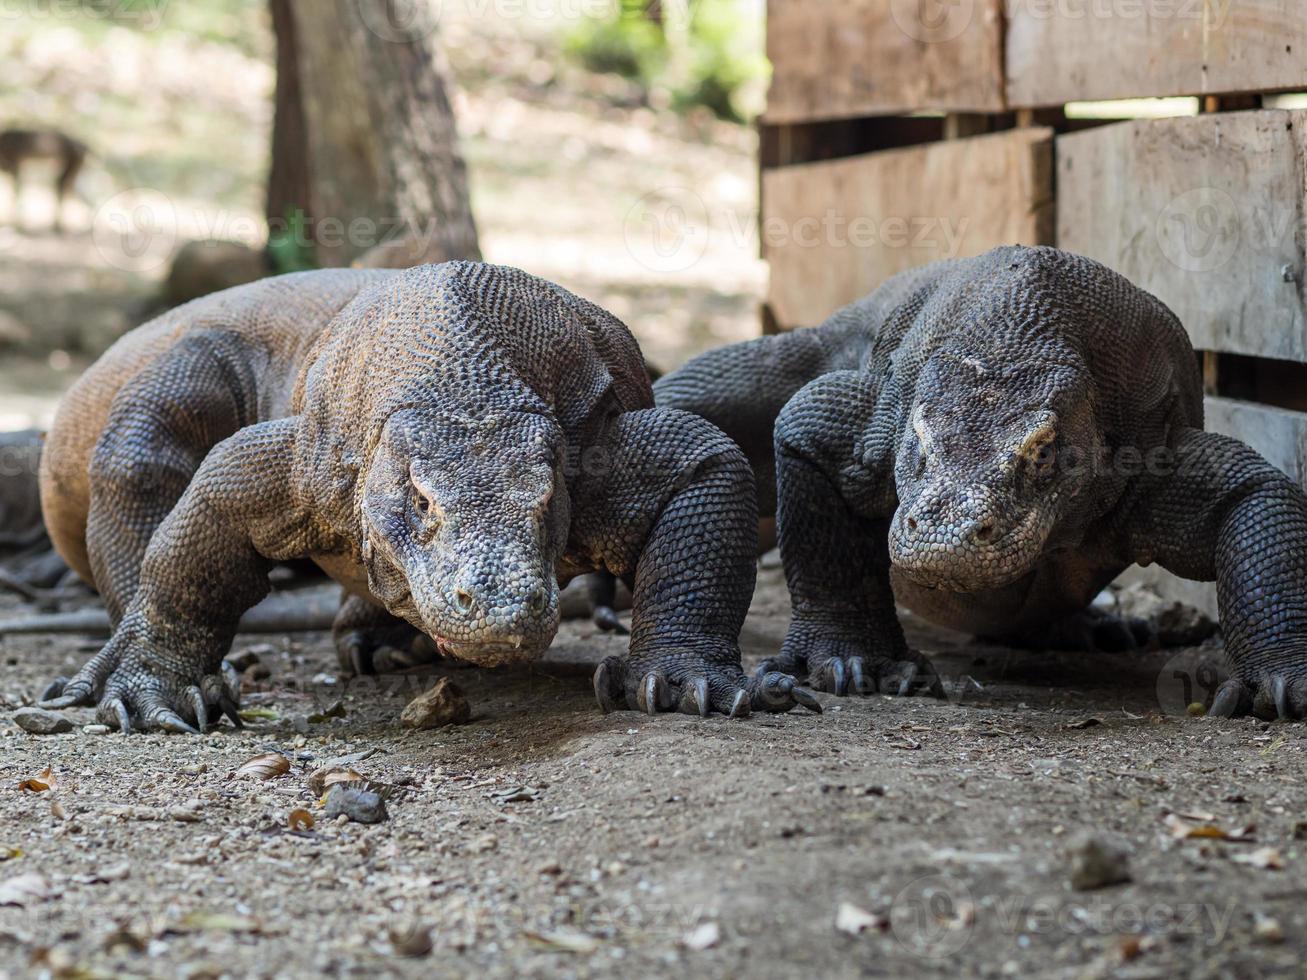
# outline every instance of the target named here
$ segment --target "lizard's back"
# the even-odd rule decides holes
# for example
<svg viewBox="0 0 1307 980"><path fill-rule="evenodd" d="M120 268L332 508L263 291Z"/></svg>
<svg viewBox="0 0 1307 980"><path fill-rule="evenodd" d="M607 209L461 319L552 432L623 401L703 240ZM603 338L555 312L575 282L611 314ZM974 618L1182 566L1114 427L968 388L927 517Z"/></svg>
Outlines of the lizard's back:
<svg viewBox="0 0 1307 980"><path fill-rule="evenodd" d="M260 418L277 418L287 413L298 374L309 351L335 315L366 286L399 273L385 270L327 270L280 276L206 296L168 312L124 335L82 375L61 401L41 461L41 496L46 525L60 553L88 582L90 574L85 545L86 520L90 501L88 470L93 450L105 426L115 397L122 388L185 337L203 329L237 334L247 347L257 385Z"/></svg>

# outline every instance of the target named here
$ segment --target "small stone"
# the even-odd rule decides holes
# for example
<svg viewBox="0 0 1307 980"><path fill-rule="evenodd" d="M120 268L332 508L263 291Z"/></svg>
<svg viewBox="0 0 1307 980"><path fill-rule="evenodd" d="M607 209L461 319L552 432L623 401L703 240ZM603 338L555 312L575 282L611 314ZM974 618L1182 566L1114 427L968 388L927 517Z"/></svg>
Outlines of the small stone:
<svg viewBox="0 0 1307 980"><path fill-rule="evenodd" d="M1195 717L1202 717L1206 715L1207 711L1206 705L1200 702L1192 702L1186 708L1188 715Z"/></svg>
<svg viewBox="0 0 1307 980"><path fill-rule="evenodd" d="M377 793L338 784L332 787L328 794L323 815L328 819L341 817L360 823L370 824L382 822L389 818L384 801Z"/></svg>
<svg viewBox="0 0 1307 980"><path fill-rule="evenodd" d="M696 927L685 935L682 942L686 948L697 951L707 950L717 945L721 937L720 928L715 922L706 922Z"/></svg>
<svg viewBox="0 0 1307 980"><path fill-rule="evenodd" d="M1285 939L1284 931L1278 920L1272 917L1257 914L1255 919L1254 934L1259 941L1274 944L1282 943Z"/></svg>
<svg viewBox="0 0 1307 980"><path fill-rule="evenodd" d="M432 688L409 703L401 713L401 725L415 729L430 729L449 724L464 724L471 718L471 709L465 695L457 685L447 678L440 678Z"/></svg>
<svg viewBox="0 0 1307 980"><path fill-rule="evenodd" d="M83 734L95 736L110 734L111 730L108 726L100 724L90 724L83 726L82 730Z"/></svg>
<svg viewBox="0 0 1307 980"><path fill-rule="evenodd" d="M489 834L479 838L473 843L472 847L473 853L484 853L497 850L499 842L496 836Z"/></svg>
<svg viewBox="0 0 1307 980"><path fill-rule="evenodd" d="M851 903L843 902L837 907L836 922L836 930L852 935L858 935L871 928L880 926L880 919L875 915Z"/></svg>
<svg viewBox="0 0 1307 980"><path fill-rule="evenodd" d="M1071 859L1071 885L1078 890L1090 890L1130 881L1129 860L1129 851L1126 845L1118 839L1096 834L1086 833L1075 837L1067 848Z"/></svg>
<svg viewBox="0 0 1307 980"><path fill-rule="evenodd" d="M550 861L543 864L537 869L537 873L541 875L552 876L562 875L562 867L560 863L556 861Z"/></svg>
<svg viewBox="0 0 1307 980"><path fill-rule="evenodd" d="M418 957L429 955L433 948L433 941L431 936L432 926L421 923L410 923L405 925L390 927L389 934L391 945L396 954L403 956Z"/></svg>
<svg viewBox="0 0 1307 980"><path fill-rule="evenodd" d="M65 716L55 712L33 707L24 707L15 711L12 716L16 724L26 732L37 735L48 735L69 732L74 728L73 723Z"/></svg>

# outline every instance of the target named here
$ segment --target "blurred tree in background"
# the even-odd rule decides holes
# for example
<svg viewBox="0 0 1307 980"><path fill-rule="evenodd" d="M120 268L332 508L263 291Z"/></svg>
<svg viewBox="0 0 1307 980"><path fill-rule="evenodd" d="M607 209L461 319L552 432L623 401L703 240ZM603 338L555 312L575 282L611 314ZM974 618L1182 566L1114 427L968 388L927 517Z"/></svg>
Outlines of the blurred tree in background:
<svg viewBox="0 0 1307 980"><path fill-rule="evenodd" d="M434 44L434 22L398 9L395 0L269 0L277 42L276 110L267 203L270 251L278 272L315 266L398 266L481 256L470 204L465 164L458 147L455 121Z"/></svg>
<svg viewBox="0 0 1307 980"><path fill-rule="evenodd" d="M586 19L566 40L567 51L590 71L618 74L641 84L650 102L663 102L678 110L703 105L725 120L746 121L761 112L768 65L762 51L761 20L752 9L758 0L622 0L610 17Z"/></svg>

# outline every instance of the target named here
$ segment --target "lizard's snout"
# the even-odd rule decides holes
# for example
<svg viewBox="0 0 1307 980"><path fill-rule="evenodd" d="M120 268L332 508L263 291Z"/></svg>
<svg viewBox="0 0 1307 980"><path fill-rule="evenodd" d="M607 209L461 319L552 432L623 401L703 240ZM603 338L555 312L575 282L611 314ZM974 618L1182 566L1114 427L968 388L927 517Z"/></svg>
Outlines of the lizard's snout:
<svg viewBox="0 0 1307 980"><path fill-rule="evenodd" d="M925 586L963 592L978 591L1018 577L1025 573L1024 546L1010 532L1022 523L1007 520L989 493L976 489L952 497L926 493L902 506L891 524L889 540L890 557L893 564L911 579Z"/></svg>
<svg viewBox="0 0 1307 980"><path fill-rule="evenodd" d="M415 595L426 628L445 651L461 659L483 665L492 665L533 659L548 646L557 630L559 618L557 585L552 576L537 575L521 569L477 566L464 569L441 589L432 589L424 601Z"/></svg>

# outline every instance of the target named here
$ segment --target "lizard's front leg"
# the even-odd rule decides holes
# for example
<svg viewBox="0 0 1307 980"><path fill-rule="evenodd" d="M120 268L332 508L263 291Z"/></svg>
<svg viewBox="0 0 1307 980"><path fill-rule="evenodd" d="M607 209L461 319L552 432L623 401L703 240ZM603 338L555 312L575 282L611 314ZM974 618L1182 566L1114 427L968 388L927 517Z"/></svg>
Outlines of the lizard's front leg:
<svg viewBox="0 0 1307 980"><path fill-rule="evenodd" d="M141 568L140 585L108 644L45 704L57 708L98 702L98 719L125 732L134 727L179 732L203 731L221 711L237 724L238 687L221 666L242 613L268 592L267 575L273 561L308 551L290 486L294 419L250 425L211 450L180 500L152 537Z"/></svg>
<svg viewBox="0 0 1307 980"><path fill-rule="evenodd" d="M780 656L761 667L807 677L814 687L837 695L881 693L905 695L923 686L940 695L943 689L928 660L909 650L899 623L889 577L888 524L896 506L891 449L895 435L889 419L877 420L878 385L863 372L833 372L809 384L789 402L777 421L775 436L778 495L778 538L794 613Z"/></svg>
<svg viewBox="0 0 1307 980"><path fill-rule="evenodd" d="M1221 716L1253 714L1265 719L1307 720L1307 495L1244 443L1215 434L1190 429L1175 442L1175 466L1144 479L1144 498L1134 514L1131 531L1134 556L1142 565L1155 561L1181 577L1217 582L1222 631L1234 676L1218 690L1210 714Z"/></svg>
<svg viewBox="0 0 1307 980"><path fill-rule="evenodd" d="M574 493L573 538L568 549L634 583L631 643L628 656L605 659L595 674L595 693L605 711L623 707L649 712L676 710L705 715L712 710L740 717L754 710L788 711L798 703L820 711L817 701L785 674L771 673L750 682L741 668L738 638L752 597L756 574L757 505L751 468L739 448L708 422L682 411L652 409L624 414L611 422L597 453L583 453Z"/></svg>

